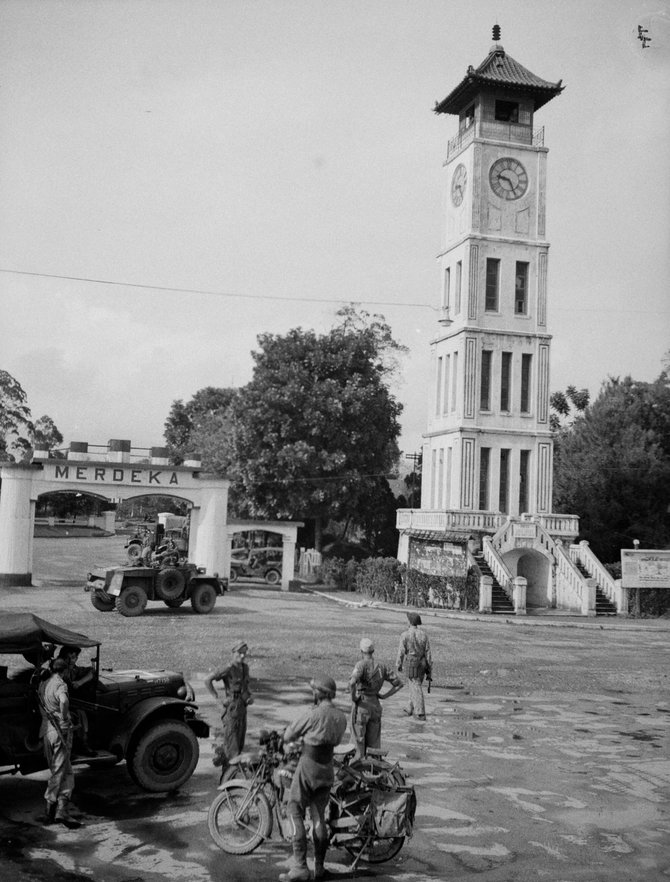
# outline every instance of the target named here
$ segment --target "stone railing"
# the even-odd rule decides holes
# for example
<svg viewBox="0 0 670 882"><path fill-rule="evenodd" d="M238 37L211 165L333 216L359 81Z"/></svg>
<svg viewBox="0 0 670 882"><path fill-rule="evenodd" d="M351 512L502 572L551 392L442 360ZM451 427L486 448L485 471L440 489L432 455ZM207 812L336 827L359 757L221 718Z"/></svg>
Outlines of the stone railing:
<svg viewBox="0 0 670 882"><path fill-rule="evenodd" d="M579 532L579 518L577 515L563 514L551 514L549 515L540 515L530 516L546 530L551 535L574 540L577 536Z"/></svg>
<svg viewBox="0 0 670 882"><path fill-rule="evenodd" d="M506 516L498 513L475 511L454 510L448 511L427 511L411 509L398 509L396 519L396 529L401 530L418 529L444 532L449 531L471 531L493 533L506 521Z"/></svg>
<svg viewBox="0 0 670 882"><path fill-rule="evenodd" d="M594 579L598 587L616 608L618 613L623 611L624 603L620 580L615 580L591 550L588 541L584 540L580 543L570 545L569 552L571 559L575 562L579 562L587 571L590 577Z"/></svg>
<svg viewBox="0 0 670 882"><path fill-rule="evenodd" d="M566 550L562 545L556 543L554 547L554 557L556 561L556 594L558 606L570 609L576 609L586 616L595 616L595 580L584 578Z"/></svg>
<svg viewBox="0 0 670 882"><path fill-rule="evenodd" d="M486 536L483 540L482 545L482 553L485 560L492 572L496 580L510 598L512 597L513 585L513 575L504 562L498 555L493 545L490 537Z"/></svg>

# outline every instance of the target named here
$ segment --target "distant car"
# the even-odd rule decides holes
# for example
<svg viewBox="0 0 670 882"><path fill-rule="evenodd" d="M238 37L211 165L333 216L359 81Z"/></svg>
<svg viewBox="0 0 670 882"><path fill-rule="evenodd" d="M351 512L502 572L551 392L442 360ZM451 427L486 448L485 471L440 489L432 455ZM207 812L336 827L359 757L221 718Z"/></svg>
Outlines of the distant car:
<svg viewBox="0 0 670 882"><path fill-rule="evenodd" d="M228 580L206 573L205 569L190 563L172 565L173 561L168 556L162 564L146 566L130 565L97 569L87 574L87 580L84 590L90 592L91 602L95 609L102 612L116 610L122 615L129 617L141 616L145 609L148 601L161 601L170 608L178 608L189 599L193 611L199 614L207 614L213 610L218 596L222 596L228 587Z"/></svg>
<svg viewBox="0 0 670 882"><path fill-rule="evenodd" d="M79 752L76 734L73 747L73 764L86 764L103 769L125 760L129 775L142 789L152 792L170 792L182 786L192 775L199 758L198 738L208 738L209 725L197 715L193 690L181 673L165 670L146 672L137 670L115 671L100 669L100 645L98 641L46 621L33 614L4 612L0 620L0 766L29 775L48 767L39 735L42 716L38 688L44 673L43 664L59 646L75 646L96 651L91 663L93 679L77 690L71 690L70 705L73 713L85 713L87 724L86 752Z"/></svg>
<svg viewBox="0 0 670 882"><path fill-rule="evenodd" d="M234 549L231 555L231 564L230 581L234 582L243 576L264 580L269 584L275 585L280 583L282 578L282 548L273 548L245 549Z"/></svg>

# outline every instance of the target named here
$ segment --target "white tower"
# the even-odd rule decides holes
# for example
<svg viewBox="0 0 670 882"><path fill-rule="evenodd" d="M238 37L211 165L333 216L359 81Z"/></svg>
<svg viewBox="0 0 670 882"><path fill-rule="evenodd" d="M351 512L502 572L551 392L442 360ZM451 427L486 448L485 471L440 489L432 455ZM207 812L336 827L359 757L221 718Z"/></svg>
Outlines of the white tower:
<svg viewBox="0 0 670 882"><path fill-rule="evenodd" d="M534 129L535 112L563 90L561 83L546 82L520 65L496 42L479 68L469 67L465 77L434 110L458 116L459 133L449 142L444 166L446 235L439 261L441 276L440 331L432 342L432 388L423 454L422 509L497 512L511 516L552 512L552 443L549 420L549 372L550 336L547 331L547 267L549 246L545 234L547 150L542 129Z"/></svg>

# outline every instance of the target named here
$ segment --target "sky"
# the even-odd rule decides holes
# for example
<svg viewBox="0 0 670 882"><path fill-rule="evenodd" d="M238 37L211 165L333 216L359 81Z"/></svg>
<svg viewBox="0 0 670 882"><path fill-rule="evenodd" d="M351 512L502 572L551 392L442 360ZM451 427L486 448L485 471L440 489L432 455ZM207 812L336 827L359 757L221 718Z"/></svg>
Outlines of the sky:
<svg viewBox="0 0 670 882"><path fill-rule="evenodd" d="M427 420L430 340L437 335L440 283L437 257L444 235L442 166L458 121L432 109L487 55L496 21L507 53L546 81L562 80L566 90L538 112L534 125L544 127L548 155L549 327L552 340L551 389L588 388L594 396L608 375L654 380L670 347L670 2L666 0L300 0L0 0L0 366L23 384L33 416L50 415L67 441L106 444L110 438L130 439L134 447L160 446L170 406L206 386L242 386L251 378L257 335L300 327L325 333L337 323L336 311L350 301L387 318L396 339L408 348L393 390L403 405L401 450L417 452ZM636 36L641 23L652 40L645 50Z"/></svg>

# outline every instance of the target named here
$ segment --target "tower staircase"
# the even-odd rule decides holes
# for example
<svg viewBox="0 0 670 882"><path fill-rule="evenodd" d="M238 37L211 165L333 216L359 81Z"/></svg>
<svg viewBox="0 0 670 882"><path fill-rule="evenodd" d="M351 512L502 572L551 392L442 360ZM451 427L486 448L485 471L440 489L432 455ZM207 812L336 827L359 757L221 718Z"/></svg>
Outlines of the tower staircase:
<svg viewBox="0 0 670 882"><path fill-rule="evenodd" d="M612 602L598 585L596 585L596 600L595 604L596 616L617 616L617 611L616 607ZM591 578L591 575L581 561L578 558L575 562L577 568L584 578Z"/></svg>
<svg viewBox="0 0 670 882"><path fill-rule="evenodd" d="M492 613L496 614L515 615L514 606L508 595L497 579L495 575L489 566L482 551L473 554L473 557L482 575L491 577L492 581Z"/></svg>

